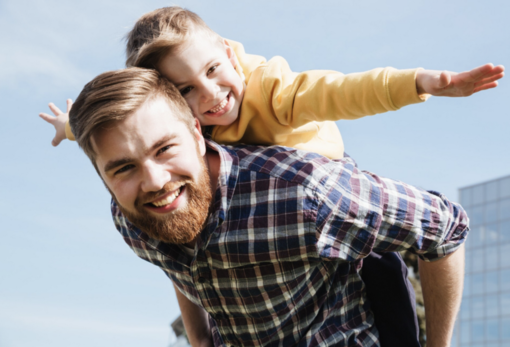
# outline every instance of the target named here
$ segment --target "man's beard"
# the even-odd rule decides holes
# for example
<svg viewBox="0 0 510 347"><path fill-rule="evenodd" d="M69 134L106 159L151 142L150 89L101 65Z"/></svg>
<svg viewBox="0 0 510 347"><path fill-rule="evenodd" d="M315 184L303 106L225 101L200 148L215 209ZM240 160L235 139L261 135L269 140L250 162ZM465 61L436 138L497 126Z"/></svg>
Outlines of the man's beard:
<svg viewBox="0 0 510 347"><path fill-rule="evenodd" d="M160 191L148 194L142 199L137 199L135 205L136 213L129 212L117 202L118 206L129 221L139 228L150 237L165 242L175 244L184 244L193 241L203 228L209 212L209 207L212 196L210 185L210 178L203 159L200 155L199 158L201 165L201 172L196 183L189 178L178 182L168 182ZM152 200L178 188L183 182L185 183L183 187L186 191L188 198L186 206L160 217L152 215L143 207L143 202Z"/></svg>

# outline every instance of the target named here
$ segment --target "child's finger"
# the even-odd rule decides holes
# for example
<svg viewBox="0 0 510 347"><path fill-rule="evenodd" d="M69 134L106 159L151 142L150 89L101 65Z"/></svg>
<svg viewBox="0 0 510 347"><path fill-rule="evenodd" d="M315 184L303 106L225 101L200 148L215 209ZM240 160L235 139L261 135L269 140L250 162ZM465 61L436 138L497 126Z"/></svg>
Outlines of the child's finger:
<svg viewBox="0 0 510 347"><path fill-rule="evenodd" d="M492 70L492 74L499 74L504 72L505 71L505 67L503 65L499 65L493 68L495 69Z"/></svg>
<svg viewBox="0 0 510 347"><path fill-rule="evenodd" d="M485 84L481 86L474 89L474 93L485 90L494 88L498 86L498 82L496 81L494 82Z"/></svg>
<svg viewBox="0 0 510 347"><path fill-rule="evenodd" d="M69 113L72 107L73 103L71 99L67 99L66 101L67 105L67 113Z"/></svg>
<svg viewBox="0 0 510 347"><path fill-rule="evenodd" d="M472 81L482 78L487 74L491 72L494 68L494 66L491 62L487 64L483 65L472 70L468 72L468 74Z"/></svg>
<svg viewBox="0 0 510 347"><path fill-rule="evenodd" d="M51 144L55 147L59 145L61 141L62 140L56 137L58 136L55 136L52 141Z"/></svg>
<svg viewBox="0 0 510 347"><path fill-rule="evenodd" d="M51 124L53 124L56 119L56 117L50 115L45 113L40 113L39 115L42 119Z"/></svg>
<svg viewBox="0 0 510 347"><path fill-rule="evenodd" d="M484 79L476 83L475 82L475 87L481 86L481 85L496 81L504 77L504 73L499 73L501 74L494 75Z"/></svg>
<svg viewBox="0 0 510 347"><path fill-rule="evenodd" d="M440 73L439 80L439 88L444 88L448 86L451 82L451 77L450 73L444 71Z"/></svg>
<svg viewBox="0 0 510 347"><path fill-rule="evenodd" d="M61 114L62 112L57 106L52 103L48 103L50 104L48 105L51 111L57 116Z"/></svg>

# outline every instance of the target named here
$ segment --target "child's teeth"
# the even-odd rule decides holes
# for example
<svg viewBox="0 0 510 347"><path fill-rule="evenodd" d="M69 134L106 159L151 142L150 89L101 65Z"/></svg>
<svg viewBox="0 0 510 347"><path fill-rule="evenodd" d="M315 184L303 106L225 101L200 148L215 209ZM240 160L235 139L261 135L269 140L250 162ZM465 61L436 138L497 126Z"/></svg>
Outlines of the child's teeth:
<svg viewBox="0 0 510 347"><path fill-rule="evenodd" d="M228 101L226 97L219 105L214 108L208 111L211 113L215 113L219 111L224 108L227 105Z"/></svg>

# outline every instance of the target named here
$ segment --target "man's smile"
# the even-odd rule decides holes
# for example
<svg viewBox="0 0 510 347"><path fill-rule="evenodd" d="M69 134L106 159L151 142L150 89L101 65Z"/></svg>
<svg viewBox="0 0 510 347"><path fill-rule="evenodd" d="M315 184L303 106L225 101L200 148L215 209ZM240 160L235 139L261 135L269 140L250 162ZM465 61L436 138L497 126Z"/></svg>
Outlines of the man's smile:
<svg viewBox="0 0 510 347"><path fill-rule="evenodd" d="M185 184L183 181L178 188L166 193L154 200L150 202L145 203L144 206L149 208L151 210L162 213L168 212L177 208L178 202L177 200L182 194L185 190Z"/></svg>

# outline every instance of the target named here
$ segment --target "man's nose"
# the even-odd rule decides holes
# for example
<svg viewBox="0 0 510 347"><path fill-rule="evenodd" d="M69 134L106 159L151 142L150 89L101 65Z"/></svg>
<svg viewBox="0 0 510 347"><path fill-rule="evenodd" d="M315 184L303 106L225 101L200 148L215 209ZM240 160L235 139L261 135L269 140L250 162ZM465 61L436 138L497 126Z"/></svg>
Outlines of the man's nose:
<svg viewBox="0 0 510 347"><path fill-rule="evenodd" d="M143 173L143 177L141 187L142 191L147 192L155 192L161 190L171 179L171 175L164 167L153 162L148 162L144 164Z"/></svg>

